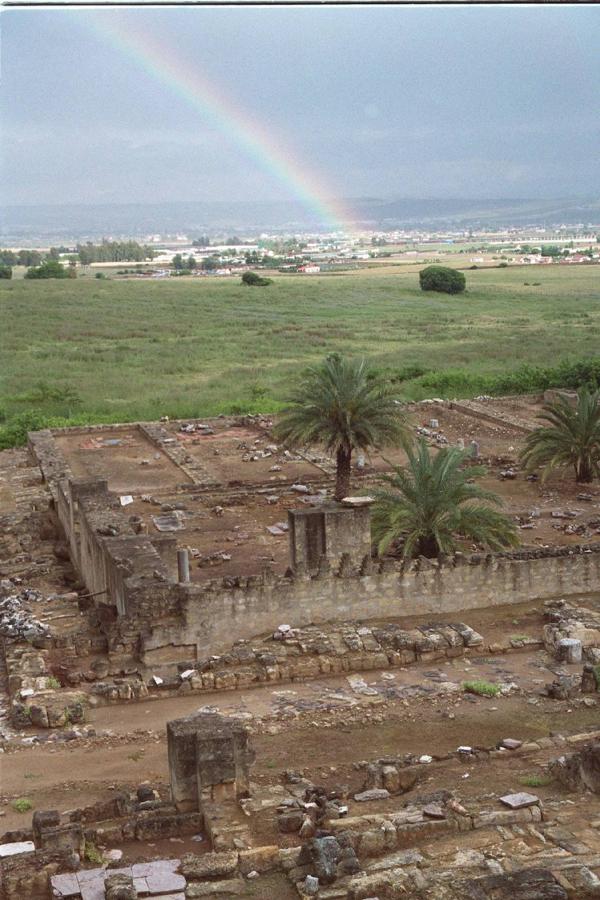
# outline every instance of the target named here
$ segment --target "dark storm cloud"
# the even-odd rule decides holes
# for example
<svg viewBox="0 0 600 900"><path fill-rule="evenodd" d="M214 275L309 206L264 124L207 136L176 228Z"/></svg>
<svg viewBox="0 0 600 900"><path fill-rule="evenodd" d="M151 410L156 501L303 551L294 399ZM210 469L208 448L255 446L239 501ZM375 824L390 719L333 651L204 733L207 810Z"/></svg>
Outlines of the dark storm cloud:
<svg viewBox="0 0 600 900"><path fill-rule="evenodd" d="M598 108L600 10L593 7L498 7L451 8L131 9L122 14L131 28L142 25L204 74L277 141L280 135L310 170L320 173L332 196L545 197L598 193L600 116ZM2 19L3 192L6 203L285 198L285 188L186 99L92 30L93 14L81 8L73 11L5 10Z"/></svg>

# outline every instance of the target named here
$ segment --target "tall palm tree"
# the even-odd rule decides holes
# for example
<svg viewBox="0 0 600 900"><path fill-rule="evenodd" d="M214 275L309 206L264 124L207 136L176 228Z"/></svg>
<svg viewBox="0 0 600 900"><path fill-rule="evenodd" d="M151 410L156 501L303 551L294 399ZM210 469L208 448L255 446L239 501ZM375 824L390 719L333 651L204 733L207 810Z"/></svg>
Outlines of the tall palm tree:
<svg viewBox="0 0 600 900"><path fill-rule="evenodd" d="M485 467L463 468L469 453L456 448L446 447L433 456L424 440L420 440L416 447L407 447L408 463L407 468L395 467L394 474L382 477L390 488L379 488L374 492L375 502L372 508L372 531L379 552L384 553L394 541L403 539L403 557L408 558L416 556L434 557L440 554L453 552L457 547L457 537L468 538L493 550L497 550L516 545L518 541L515 525L504 515L491 506L501 506L501 499L494 493L470 482L485 473Z"/></svg>
<svg viewBox="0 0 600 900"><path fill-rule="evenodd" d="M319 365L307 370L288 399L289 406L283 412L275 431L276 436L289 446L304 447L312 444L321 446L336 456L336 476L335 499L339 501L349 495L352 453L354 449L366 450L397 444L403 441L408 433L403 414L393 396L390 385L372 373L364 360L349 360L333 353Z"/></svg>
<svg viewBox="0 0 600 900"><path fill-rule="evenodd" d="M591 392L585 387L578 392L577 405L573 407L565 396L560 396L555 400L544 404L542 413L537 418L548 423L547 427L540 427L527 437L521 459L528 472L540 466L544 468L543 479L556 467L573 465L577 483L588 483L600 474L600 390Z"/></svg>

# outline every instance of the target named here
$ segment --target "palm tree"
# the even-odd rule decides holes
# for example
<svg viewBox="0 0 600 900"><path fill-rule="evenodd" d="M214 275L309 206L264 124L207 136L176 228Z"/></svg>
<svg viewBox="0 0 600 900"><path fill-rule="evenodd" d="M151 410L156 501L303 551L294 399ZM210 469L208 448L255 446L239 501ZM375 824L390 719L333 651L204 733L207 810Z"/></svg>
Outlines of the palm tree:
<svg viewBox="0 0 600 900"><path fill-rule="evenodd" d="M547 427L540 427L527 437L521 459L528 472L540 466L544 467L543 480L556 467L572 465L575 471L575 475L577 483L588 483L600 474L600 390L591 392L585 387L578 392L577 403L574 408L565 396L559 395L556 400L544 404L539 419L548 423Z"/></svg>
<svg viewBox="0 0 600 900"><path fill-rule="evenodd" d="M390 487L374 491L375 502L372 508L372 531L379 552L384 553L394 541L404 539L402 554L406 558L417 556L433 557L456 551L458 537L468 538L495 551L518 544L516 526L504 515L491 507L501 505L501 499L494 493L470 482L485 473L485 467L462 468L470 454L457 448L445 447L433 456L425 441L420 439L416 447L407 446L408 462L407 468L395 467L394 474L382 478Z"/></svg>
<svg viewBox="0 0 600 900"><path fill-rule="evenodd" d="M275 431L276 436L289 446L304 447L312 444L321 446L336 457L336 476L335 499L339 501L349 495L352 453L354 449L366 450L397 444L403 441L408 433L404 417L391 391L391 386L373 373L364 361L346 360L338 354L331 354L319 365L307 370L288 399L289 406L283 412Z"/></svg>

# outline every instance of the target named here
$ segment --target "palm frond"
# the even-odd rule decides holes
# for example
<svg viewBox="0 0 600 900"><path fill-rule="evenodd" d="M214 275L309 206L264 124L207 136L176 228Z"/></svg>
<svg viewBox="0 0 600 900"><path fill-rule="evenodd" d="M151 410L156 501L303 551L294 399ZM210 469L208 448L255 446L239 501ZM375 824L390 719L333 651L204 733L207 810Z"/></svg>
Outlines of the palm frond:
<svg viewBox="0 0 600 900"><path fill-rule="evenodd" d="M374 504L372 508L372 532L379 552L384 554L396 541L403 541L403 556L409 557L424 551L451 553L457 546L457 537L467 537L494 550L516 545L518 541L515 525L495 507L501 506L502 501L495 493L479 486L472 481L486 473L483 467L464 468L469 454L456 448L446 447L433 456L425 441L421 440L416 447L407 449L408 463L405 468L395 467L393 473L380 478L383 486L374 491Z"/></svg>
<svg viewBox="0 0 600 900"><path fill-rule="evenodd" d="M526 471L530 472L538 468L543 468L543 481L556 467L574 466L577 481L590 481L595 476L600 475L600 391L590 392L584 387L578 394L576 406L572 406L566 397L561 396L556 400L545 404L538 418L547 424L539 428L527 437L520 459Z"/></svg>

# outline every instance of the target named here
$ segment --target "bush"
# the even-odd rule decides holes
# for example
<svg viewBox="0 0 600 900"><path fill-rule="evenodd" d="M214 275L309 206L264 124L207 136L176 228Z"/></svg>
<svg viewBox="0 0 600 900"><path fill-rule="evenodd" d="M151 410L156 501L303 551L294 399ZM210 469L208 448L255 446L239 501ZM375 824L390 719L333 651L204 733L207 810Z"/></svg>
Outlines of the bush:
<svg viewBox="0 0 600 900"><path fill-rule="evenodd" d="M24 813L30 811L33 807L32 801L25 797L21 797L12 802L12 806L14 810L20 813Z"/></svg>
<svg viewBox="0 0 600 900"><path fill-rule="evenodd" d="M27 443L27 433L47 428L62 427L78 424L87 424L83 422L79 423L74 420L58 416L50 416L38 409L35 409L16 413L7 417L5 423L0 426L0 450L23 445Z"/></svg>
<svg viewBox="0 0 600 900"><path fill-rule="evenodd" d="M75 269L70 268L68 272L61 263L55 260L48 260L38 266L29 268L24 277L29 279L72 278L76 277Z"/></svg>
<svg viewBox="0 0 600 900"><path fill-rule="evenodd" d="M520 783L525 786L535 788L549 785L553 780L551 776L547 775L534 774L532 775L525 776L520 779Z"/></svg>
<svg viewBox="0 0 600 900"><path fill-rule="evenodd" d="M0 279L12 279L12 270L11 266L7 265L0 265Z"/></svg>
<svg viewBox="0 0 600 900"><path fill-rule="evenodd" d="M498 268L501 268L508 267L508 263L505 261L499 263Z"/></svg>
<svg viewBox="0 0 600 900"><path fill-rule="evenodd" d="M104 864L104 858L102 852L98 849L94 843L86 840L84 846L84 857L86 861L100 866Z"/></svg>
<svg viewBox="0 0 600 900"><path fill-rule="evenodd" d="M564 361L553 367L544 367L523 365L512 371L499 375L484 375L465 369L428 372L411 380L411 389L417 388L425 392L425 396L474 396L480 394L495 396L511 394L540 393L549 388L565 388L575 390L586 386L592 391L600 387L600 360L594 359L577 361Z"/></svg>
<svg viewBox="0 0 600 900"><path fill-rule="evenodd" d="M251 271L247 271L242 274L242 283L249 286L266 286L271 284L272 280L259 275L258 273Z"/></svg>
<svg viewBox="0 0 600 900"><path fill-rule="evenodd" d="M463 683L463 689L465 692L492 698L497 696L500 692L500 686L484 681L469 681Z"/></svg>
<svg viewBox="0 0 600 900"><path fill-rule="evenodd" d="M466 280L464 274L458 270L447 267L439 266L430 266L420 271L419 276L420 286L423 291L433 291L451 294L455 294L463 292L466 287Z"/></svg>

